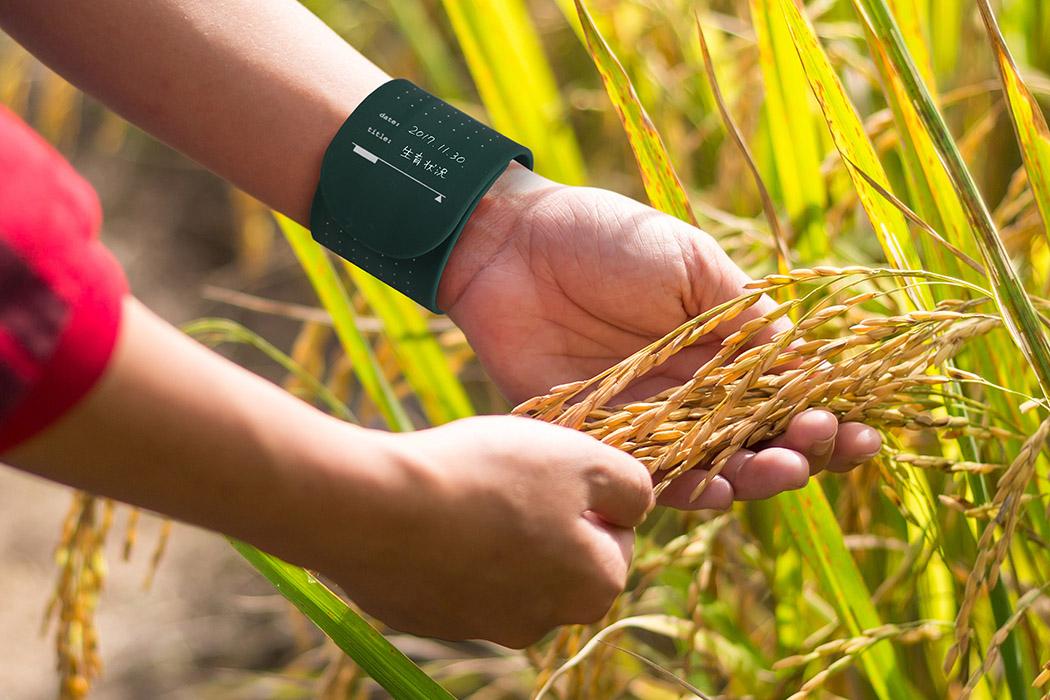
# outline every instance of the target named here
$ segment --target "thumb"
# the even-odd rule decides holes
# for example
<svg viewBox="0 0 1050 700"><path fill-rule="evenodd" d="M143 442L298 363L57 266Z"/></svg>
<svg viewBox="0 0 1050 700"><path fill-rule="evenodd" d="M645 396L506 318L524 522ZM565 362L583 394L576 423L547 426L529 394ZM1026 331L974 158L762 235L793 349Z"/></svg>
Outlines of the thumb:
<svg viewBox="0 0 1050 700"><path fill-rule="evenodd" d="M656 503L650 474L642 464L628 455L612 447L598 443L600 450L600 460L588 471L587 479L589 490L589 509L607 523L624 528L632 528L642 523Z"/></svg>

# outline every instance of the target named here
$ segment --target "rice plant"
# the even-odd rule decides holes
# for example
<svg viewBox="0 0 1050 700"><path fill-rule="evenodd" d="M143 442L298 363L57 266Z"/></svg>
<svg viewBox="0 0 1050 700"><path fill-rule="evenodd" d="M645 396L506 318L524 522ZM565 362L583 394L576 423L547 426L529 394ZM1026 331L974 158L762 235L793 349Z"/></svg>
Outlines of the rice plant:
<svg viewBox="0 0 1050 700"><path fill-rule="evenodd" d="M564 182L597 184L627 192L712 233L755 278L748 294L712 310L606 371L524 403L516 412L583 430L638 457L662 485L701 463L716 474L732 451L775 435L802 409L815 405L883 429L886 447L874 461L846 475L824 475L801 490L716 515L656 511L641 529L629 588L601 624L560 629L526 652L474 646L456 659L422 658L420 672L312 575L235 542L235 546L395 698L667 698L850 699L1050 697L1050 508L1046 441L1050 426L1050 348L1046 333L1050 270L1050 136L1041 106L1050 94L1050 13L1041 0L869 0L698 2L472 0L459 2L375 2L314 8L334 23L346 8L357 21L339 24L350 40L392 72L407 74L534 148L540 173ZM333 327L338 349L308 323L288 356L245 329L210 320L186 329L205 340L246 342L260 348L289 372L293 390L349 420L403 431L484 411L511 411L484 382L460 335L352 267L332 263L301 228L283 218L279 223ZM93 504L82 504L63 541L59 599L91 603L62 614L68 697L81 697L98 666L89 618L103 574L95 553L106 528ZM780 305L727 339L687 383L644 401L616 403L619 390L754 303L764 293ZM361 673L339 683L317 668L326 697L356 697L372 686ZM792 330L744 351L749 338L778 316L792 320ZM43 123L59 140L68 134L44 113Z"/></svg>

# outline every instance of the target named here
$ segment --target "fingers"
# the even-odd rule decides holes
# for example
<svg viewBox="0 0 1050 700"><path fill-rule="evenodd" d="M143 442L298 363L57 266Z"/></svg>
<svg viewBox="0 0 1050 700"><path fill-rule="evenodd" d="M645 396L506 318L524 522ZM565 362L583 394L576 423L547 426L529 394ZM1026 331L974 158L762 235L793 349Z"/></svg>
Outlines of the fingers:
<svg viewBox="0 0 1050 700"><path fill-rule="evenodd" d="M596 530L598 537L598 542L601 553L601 564L612 574L612 578L617 579L621 578L626 579L627 569L633 556L635 533L633 528L613 525L600 516L593 512L585 512L582 517Z"/></svg>
<svg viewBox="0 0 1050 700"><path fill-rule="evenodd" d="M582 514L580 523L585 550L580 552L577 563L586 575L584 579L560 593L554 624L587 624L599 621L608 611L625 587L634 550L635 534L633 528L612 525L596 513L589 511Z"/></svg>
<svg viewBox="0 0 1050 700"><path fill-rule="evenodd" d="M697 499L692 500L691 495L708 474L706 470L693 470L681 476L667 486L659 497L659 504L683 510L715 509L728 510L734 501L761 500L805 486L810 476L824 469L838 473L846 472L877 455L881 448L882 439L878 431L862 423L850 422L839 424L833 414L823 409L810 409L797 415L783 434L765 443L756 451L741 449L731 456L719 474L713 478Z"/></svg>
<svg viewBox="0 0 1050 700"><path fill-rule="evenodd" d="M745 501L767 499L784 491L802 488L807 482L810 475L808 462L804 456L793 450L771 446L758 452L747 450L740 450L730 457L720 473L712 478L704 490L695 500L691 499L692 494L710 473L705 470L693 470L672 481L659 496L659 504L683 510L699 510L704 509L729 510L734 500Z"/></svg>
<svg viewBox="0 0 1050 700"><path fill-rule="evenodd" d="M797 451L778 447L769 447L756 452L748 450L740 450L729 458L722 472L726 479L732 484L736 500L759 500L769 498L784 491L801 488L806 485L810 475L810 466L805 457Z"/></svg>
<svg viewBox="0 0 1050 700"><path fill-rule="evenodd" d="M835 447L826 467L830 471L840 473L847 471L869 460L878 454L882 445L882 439L878 431L871 427L861 423L847 422L839 425Z"/></svg>
<svg viewBox="0 0 1050 700"><path fill-rule="evenodd" d="M655 499L649 472L641 463L617 449L596 443L602 452L602 461L595 463L586 474L590 489L589 500L590 509L607 523L624 528L632 528L642 523L655 504Z"/></svg>
<svg viewBox="0 0 1050 700"><path fill-rule="evenodd" d="M694 500L691 495L710 473L705 470L691 470L673 481L662 491L658 499L658 504L682 510L703 510L707 509L725 511L730 509L734 500L734 487L722 474L713 477L699 496Z"/></svg>
<svg viewBox="0 0 1050 700"><path fill-rule="evenodd" d="M808 462L810 474L816 474L827 466L835 449L839 426L837 419L829 411L818 409L809 409L795 416L790 422L786 431L779 436L763 444L762 448L777 447L795 451L803 456Z"/></svg>
<svg viewBox="0 0 1050 700"><path fill-rule="evenodd" d="M793 419L784 433L771 441L764 443L763 447L778 447L793 450L801 454L809 463L811 475L825 469L839 473L847 471L875 456L881 448L881 437L875 429L860 423L850 422L839 424L830 412L819 409L810 409L799 414Z"/></svg>

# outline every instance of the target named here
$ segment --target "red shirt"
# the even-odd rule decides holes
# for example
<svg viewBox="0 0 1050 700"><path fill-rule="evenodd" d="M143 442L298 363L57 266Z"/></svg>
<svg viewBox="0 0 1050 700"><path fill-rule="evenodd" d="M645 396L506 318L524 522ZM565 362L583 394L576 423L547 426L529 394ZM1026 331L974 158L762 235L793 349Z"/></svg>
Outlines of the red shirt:
<svg viewBox="0 0 1050 700"><path fill-rule="evenodd" d="M0 453L41 431L68 411L98 381L113 351L119 327L121 300L128 288L119 265L97 239L102 213L94 191L55 150L10 111L0 105Z"/></svg>

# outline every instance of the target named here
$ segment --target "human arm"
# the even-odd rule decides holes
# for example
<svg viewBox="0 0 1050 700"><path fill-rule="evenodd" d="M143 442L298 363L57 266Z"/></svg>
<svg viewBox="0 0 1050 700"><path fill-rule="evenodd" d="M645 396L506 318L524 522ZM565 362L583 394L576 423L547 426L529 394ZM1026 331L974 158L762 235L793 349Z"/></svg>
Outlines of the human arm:
<svg viewBox="0 0 1050 700"><path fill-rule="evenodd" d="M324 150L344 120L366 96L390 77L360 54L296 0L66 0L60 4L30 0L6 0L0 4L0 24L9 34L58 73L133 123L280 212L306 225Z"/></svg>
<svg viewBox="0 0 1050 700"><path fill-rule="evenodd" d="M482 637L517 647L531 642L553 625L597 620L625 584L635 526L653 504L646 470L634 460L579 433L522 418L484 417L405 435L366 429L336 420L193 342L128 297L116 352L100 383L73 411L39 435L2 456L6 462L57 481L155 510L242 539L299 564L320 570L337 581L360 606L389 624L413 633L457 639Z"/></svg>
<svg viewBox="0 0 1050 700"><path fill-rule="evenodd" d="M279 210L305 224L324 149L346 116L387 77L294 0L155 0L151 2L70 0L59 13L51 5L27 0L9 0L0 7L5 28L64 75L142 127ZM499 387L514 401L545 392L554 384L591 376L679 325L690 316L739 292L746 277L706 234L613 193L558 185L512 165L473 214L450 260L439 290L439 303L461 327ZM879 444L876 432L853 423L839 428L829 413L816 411L799 418L777 442L753 457L742 453L741 470L728 470L695 506L727 508L733 497L758 498L803 484L808 474L827 466L843 469L870 455ZM663 381L684 377L711 349L700 346L676 357ZM687 506L671 492L666 502Z"/></svg>

